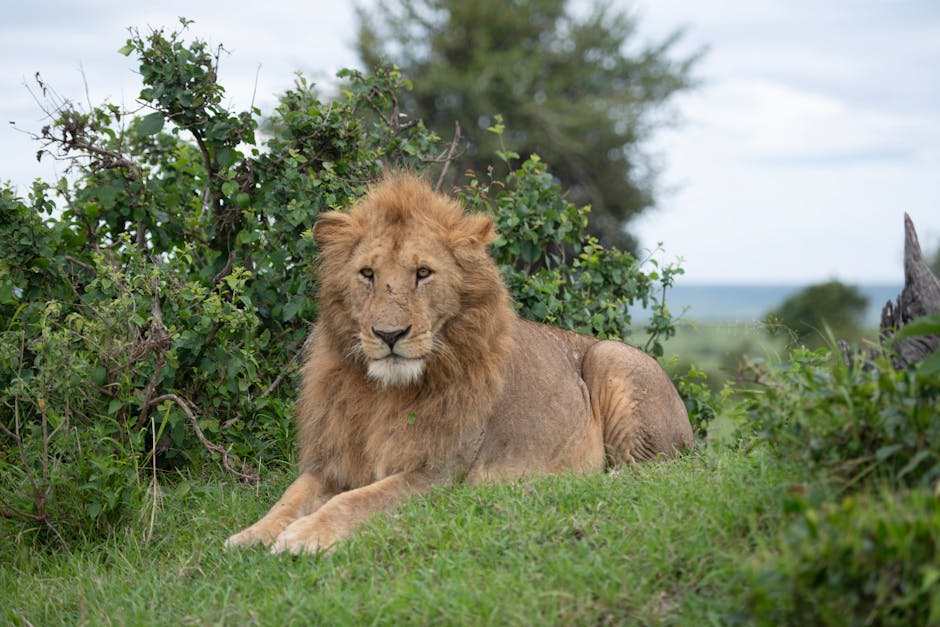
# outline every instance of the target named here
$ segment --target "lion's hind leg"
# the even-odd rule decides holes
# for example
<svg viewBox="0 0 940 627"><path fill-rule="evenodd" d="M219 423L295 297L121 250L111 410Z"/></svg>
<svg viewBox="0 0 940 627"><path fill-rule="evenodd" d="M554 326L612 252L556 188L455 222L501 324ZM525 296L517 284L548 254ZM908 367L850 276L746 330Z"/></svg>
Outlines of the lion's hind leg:
<svg viewBox="0 0 940 627"><path fill-rule="evenodd" d="M674 386L658 363L643 351L615 341L601 341L591 347L582 361L582 375L588 387L595 419L602 424L605 450L609 463L628 463L649 460L661 455L672 457L680 450L692 442L693 436L686 410Z"/></svg>

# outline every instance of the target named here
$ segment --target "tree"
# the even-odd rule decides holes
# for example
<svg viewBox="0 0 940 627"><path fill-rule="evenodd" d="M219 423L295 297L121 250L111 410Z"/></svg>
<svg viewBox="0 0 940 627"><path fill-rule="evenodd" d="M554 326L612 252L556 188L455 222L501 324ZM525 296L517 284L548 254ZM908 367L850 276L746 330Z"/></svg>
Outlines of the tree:
<svg viewBox="0 0 940 627"><path fill-rule="evenodd" d="M819 345L825 343L825 330L827 326L838 339L854 340L861 336L861 318L868 304L868 299L857 287L847 285L835 280L827 282L810 286L789 297L777 308L765 316L765 322L772 327L784 327L795 333L798 341L812 345Z"/></svg>
<svg viewBox="0 0 940 627"><path fill-rule="evenodd" d="M506 122L505 144L524 157L535 152L543 158L575 204L591 204L591 231L603 241L634 249L635 241L622 230L626 221L654 204L656 168L642 146L654 130L667 122L662 113L673 95L692 86L691 72L698 55L681 58L673 54L679 32L653 46L641 47L636 40L636 20L598 0L585 15L565 0L389 0L368 11L358 8L359 30L357 45L361 60L370 67L389 60L414 80L414 90L402 95L410 108L438 135L450 138L457 122L469 143L460 163L482 174L501 145L487 131L499 114Z"/></svg>

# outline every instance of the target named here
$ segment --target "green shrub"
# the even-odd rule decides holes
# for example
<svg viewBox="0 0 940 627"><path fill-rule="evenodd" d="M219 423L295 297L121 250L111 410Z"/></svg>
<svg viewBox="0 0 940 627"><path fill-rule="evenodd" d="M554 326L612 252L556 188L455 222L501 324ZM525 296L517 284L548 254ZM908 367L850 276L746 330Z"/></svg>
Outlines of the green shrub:
<svg viewBox="0 0 940 627"><path fill-rule="evenodd" d="M586 233L589 207L579 208L567 201L544 163L533 155L517 169L510 169L504 180L491 178L485 181L473 176L460 193L467 206L493 213L500 236L492 246L493 254L514 297L517 310L524 317L603 338L624 339L631 335L631 308L639 306L652 312L646 328L647 338L643 347L655 356L663 356L662 342L675 334L674 320L665 304L664 293L684 271L674 263L661 265L651 259L646 263L621 250L601 246L595 238ZM515 154L500 152L508 163ZM497 126L490 130L501 134L502 128ZM646 265L652 266L648 273L643 270Z"/></svg>
<svg viewBox="0 0 940 627"><path fill-rule="evenodd" d="M729 398L733 392L731 387L727 386L717 393L709 386L707 374L691 366L687 373L676 380L677 389L684 402L693 430L698 438L705 439L708 435L710 426L723 408L730 408Z"/></svg>
<svg viewBox="0 0 940 627"><path fill-rule="evenodd" d="M781 535L779 543L766 550L744 571L748 620L761 624L888 625L934 625L940 623L940 548L937 541L940 524L940 500L926 490L915 490L897 495L887 491L871 495L848 496L839 503L816 508L800 496L791 501L795 519Z"/></svg>
<svg viewBox="0 0 940 627"><path fill-rule="evenodd" d="M798 349L792 353L790 362L771 368L756 366L752 373L757 384L747 394L744 409L748 419L744 429L750 436L769 444L786 456L796 456L848 487L881 478L899 487L935 485L940 477L940 381L915 369L895 370L883 354L871 359L862 354L844 356L824 349L813 351Z"/></svg>
<svg viewBox="0 0 940 627"><path fill-rule="evenodd" d="M447 145L398 107L398 94L411 85L395 68L378 68L372 77L344 69L345 89L326 103L303 77L285 93L260 134L257 109L234 113L224 108L224 89L216 82L218 57L203 41L184 41L185 19L180 32L151 31L145 38L133 29L121 53L137 55L144 86L139 97L144 110L140 117L108 103L86 112L67 102L49 102L55 120L41 131L42 151L71 161L71 175L54 184L36 182L26 200L0 186L0 514L63 541L103 535L126 521L144 499L149 480L139 475L142 468L196 468L212 460L247 481L256 478L255 466L284 461L292 449L291 384L309 328L317 314L312 265L317 253L310 231L320 211L347 208L388 168L405 168L431 175L446 166ZM525 316L608 337L629 334L631 305L655 305L658 289L668 287L679 270L671 266L647 273L635 258L585 237L586 210L566 202L544 164L534 157L484 185L474 176L461 194L472 207L493 212L504 236L493 248ZM659 306L646 345L654 354L673 327L667 308Z"/></svg>

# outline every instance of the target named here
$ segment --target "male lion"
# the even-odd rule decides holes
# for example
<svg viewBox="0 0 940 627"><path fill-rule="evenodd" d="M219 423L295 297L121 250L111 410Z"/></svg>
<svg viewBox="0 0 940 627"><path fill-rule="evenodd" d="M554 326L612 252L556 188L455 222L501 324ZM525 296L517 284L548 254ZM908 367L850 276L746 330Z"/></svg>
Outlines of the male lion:
<svg viewBox="0 0 940 627"><path fill-rule="evenodd" d="M399 173L380 182L348 213L331 212L321 215L313 233L322 254L318 270L320 313L310 341L296 408L302 472L262 520L229 538L226 545L271 544L273 552L316 552L351 534L362 521L436 485L504 479L547 473L601 471L607 463L632 462L673 455L693 438L684 403L657 362L641 351L618 342L605 341L518 318L486 246L497 237L490 216L465 213L455 200L435 193L423 179Z"/></svg>

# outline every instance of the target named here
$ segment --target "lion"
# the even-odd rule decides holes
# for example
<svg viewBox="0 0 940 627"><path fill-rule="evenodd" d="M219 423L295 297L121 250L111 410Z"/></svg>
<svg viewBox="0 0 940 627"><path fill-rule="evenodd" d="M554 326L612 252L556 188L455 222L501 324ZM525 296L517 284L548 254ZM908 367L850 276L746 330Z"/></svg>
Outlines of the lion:
<svg viewBox="0 0 940 627"><path fill-rule="evenodd" d="M683 402L659 363L639 349L518 318L488 246L497 236L491 216L465 212L454 198L435 192L425 180L412 174L397 173L384 176L350 211L321 213L312 233L321 253L317 271L320 313L308 343L296 407L301 473L264 517L226 541L227 547L263 543L274 553L318 552L351 535L366 520L436 486L495 481L561 472L584 473L601 471L608 466L672 456L692 442L693 434Z"/></svg>

